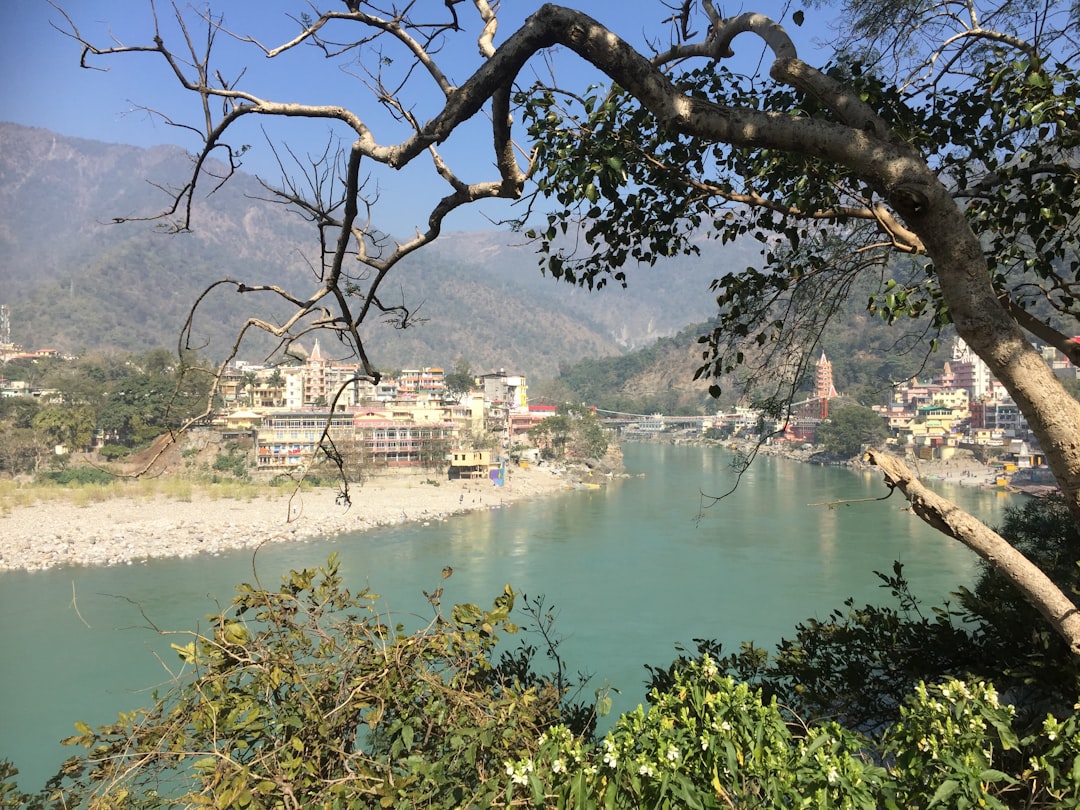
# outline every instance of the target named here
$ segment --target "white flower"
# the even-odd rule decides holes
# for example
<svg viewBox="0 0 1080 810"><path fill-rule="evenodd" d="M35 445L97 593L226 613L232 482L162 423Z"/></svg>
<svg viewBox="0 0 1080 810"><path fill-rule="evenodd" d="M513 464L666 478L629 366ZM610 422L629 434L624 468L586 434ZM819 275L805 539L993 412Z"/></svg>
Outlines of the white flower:
<svg viewBox="0 0 1080 810"><path fill-rule="evenodd" d="M707 751L709 746L709 739L704 734L700 738L701 751Z"/></svg>
<svg viewBox="0 0 1080 810"><path fill-rule="evenodd" d="M608 767L613 769L616 768L618 760L616 755L612 752L608 752L603 755L602 762Z"/></svg>
<svg viewBox="0 0 1080 810"><path fill-rule="evenodd" d="M533 764L531 759L519 761L516 765L513 763L508 763L506 767L506 774L511 777L512 783L518 785L527 785L529 780L528 776L533 770Z"/></svg>
<svg viewBox="0 0 1080 810"><path fill-rule="evenodd" d="M836 784L839 780L840 775L836 767L829 767L827 774L827 780L829 784Z"/></svg>
<svg viewBox="0 0 1080 810"><path fill-rule="evenodd" d="M560 758L553 760L551 768L552 772L556 774L566 773L566 765L564 761Z"/></svg>
<svg viewBox="0 0 1080 810"><path fill-rule="evenodd" d="M710 657L706 655L703 660L702 669L702 673L707 677L711 678L716 676L719 671L717 667Z"/></svg>
<svg viewBox="0 0 1080 810"><path fill-rule="evenodd" d="M668 760L673 762L679 759L680 755L678 749L673 746L670 746L666 753L666 757Z"/></svg>
<svg viewBox="0 0 1080 810"><path fill-rule="evenodd" d="M638 771L639 775L649 777L655 777L655 771L651 765L647 763L640 764Z"/></svg>

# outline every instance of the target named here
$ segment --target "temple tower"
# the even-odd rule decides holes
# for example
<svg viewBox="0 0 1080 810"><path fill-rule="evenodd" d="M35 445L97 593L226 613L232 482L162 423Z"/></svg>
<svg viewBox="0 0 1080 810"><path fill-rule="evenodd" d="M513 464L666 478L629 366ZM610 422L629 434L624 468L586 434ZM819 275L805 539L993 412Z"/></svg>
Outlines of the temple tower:
<svg viewBox="0 0 1080 810"><path fill-rule="evenodd" d="M816 367L815 386L815 396L820 408L820 419L828 418L828 403L830 399L839 396L834 384L831 364L823 351Z"/></svg>

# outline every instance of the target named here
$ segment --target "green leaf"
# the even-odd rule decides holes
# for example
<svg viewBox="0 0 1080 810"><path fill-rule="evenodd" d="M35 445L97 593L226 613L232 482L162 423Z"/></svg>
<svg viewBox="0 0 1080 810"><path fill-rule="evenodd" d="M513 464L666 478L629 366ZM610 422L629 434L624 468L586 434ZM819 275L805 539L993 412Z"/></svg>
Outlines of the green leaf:
<svg viewBox="0 0 1080 810"><path fill-rule="evenodd" d="M932 807L950 797L959 787L959 782L950 779L945 781L940 785L931 798L927 808Z"/></svg>
<svg viewBox="0 0 1080 810"><path fill-rule="evenodd" d="M606 694L598 700L596 706L596 712L599 717L606 717L610 712L612 708L612 698Z"/></svg>

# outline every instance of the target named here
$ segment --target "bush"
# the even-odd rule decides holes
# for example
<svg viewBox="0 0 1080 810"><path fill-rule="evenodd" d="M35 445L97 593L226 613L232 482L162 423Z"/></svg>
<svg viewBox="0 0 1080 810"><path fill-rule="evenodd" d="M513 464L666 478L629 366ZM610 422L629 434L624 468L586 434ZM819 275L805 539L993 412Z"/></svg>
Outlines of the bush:
<svg viewBox="0 0 1080 810"><path fill-rule="evenodd" d="M95 467L83 466L41 473L38 479L65 486L76 485L107 485L115 482L116 478L113 474Z"/></svg>
<svg viewBox="0 0 1080 810"><path fill-rule="evenodd" d="M783 711L775 698L763 699L762 692L726 676L708 655L673 671L669 688L649 692L650 707L624 715L598 745L584 743L557 726L545 734L536 757L520 757L507 764L508 796L519 806L539 808L674 807L818 807L841 808L922 807L1055 808L1080 806L1080 735L1075 712L1063 721L1049 715L1035 733L1022 738L1013 727L1014 708L1001 703L994 688L985 682L952 680L930 686L921 682L905 701L899 720L876 742L831 722L804 724Z"/></svg>
<svg viewBox="0 0 1080 810"><path fill-rule="evenodd" d="M132 451L128 448L117 444L106 444L97 451L101 457L108 461L112 461L126 456Z"/></svg>
<svg viewBox="0 0 1080 810"><path fill-rule="evenodd" d="M547 676L534 671L537 649L525 643L496 657L499 638L518 632L510 617L517 596L507 585L488 611L469 603L441 611L442 587L427 595L434 614L426 625L412 632L386 624L367 589L353 596L343 585L335 556L324 568L289 573L277 591L242 584L230 607L212 618L210 629L173 645L186 671L155 704L95 730L80 722L66 744L84 747L88 753L69 759L44 793L28 801L37 807L279 807L283 791L294 806L455 808L459 807L692 808L781 807L879 808L884 807L1080 807L1080 727L1075 709L1044 718L1027 733L1016 726L1017 715L988 681L954 678L916 684L891 722L872 738L830 721L804 722L762 689L731 678L710 653L674 665L648 694L649 707L626 713L599 742L592 735L598 705L571 706L560 669ZM526 605L552 658L551 613L536 599ZM22 801L12 769L0 761L0 799Z"/></svg>
<svg viewBox="0 0 1080 810"><path fill-rule="evenodd" d="M222 451L217 454L212 466L215 471L229 474L237 478L247 478L249 474L249 455L235 443L231 443Z"/></svg>
<svg viewBox="0 0 1080 810"><path fill-rule="evenodd" d="M518 656L495 657L499 637L518 632L510 617L516 594L507 586L487 611L473 604L455 605L448 615L441 612L441 587L427 595L434 612L430 623L414 632L385 624L374 595L365 590L353 595L343 585L335 556L323 568L289 573L276 592L242 584L230 608L213 618L210 631L173 645L186 671L151 708L120 716L115 724L95 729L76 723L78 734L64 743L83 747L90 753L69 760L54 782L54 800L70 807L123 798L137 806L146 797L156 806L278 807L284 790L298 807L359 806L448 808L504 805L506 787L501 777L506 761L535 751L544 730L569 718L559 677L522 673Z"/></svg>

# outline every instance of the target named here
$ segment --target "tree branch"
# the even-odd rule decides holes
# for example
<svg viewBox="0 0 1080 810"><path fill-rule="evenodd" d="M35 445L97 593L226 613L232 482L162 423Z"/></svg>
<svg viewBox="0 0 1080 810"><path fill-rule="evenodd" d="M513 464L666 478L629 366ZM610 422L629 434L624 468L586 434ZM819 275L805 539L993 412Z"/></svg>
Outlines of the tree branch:
<svg viewBox="0 0 1080 810"><path fill-rule="evenodd" d="M872 450L868 455L871 464L878 466L884 475L886 485L900 489L911 505L914 514L940 532L959 541L1003 574L1049 622L1068 643L1074 654L1080 655L1080 612L1051 579L999 535L977 519L923 485L898 458Z"/></svg>

